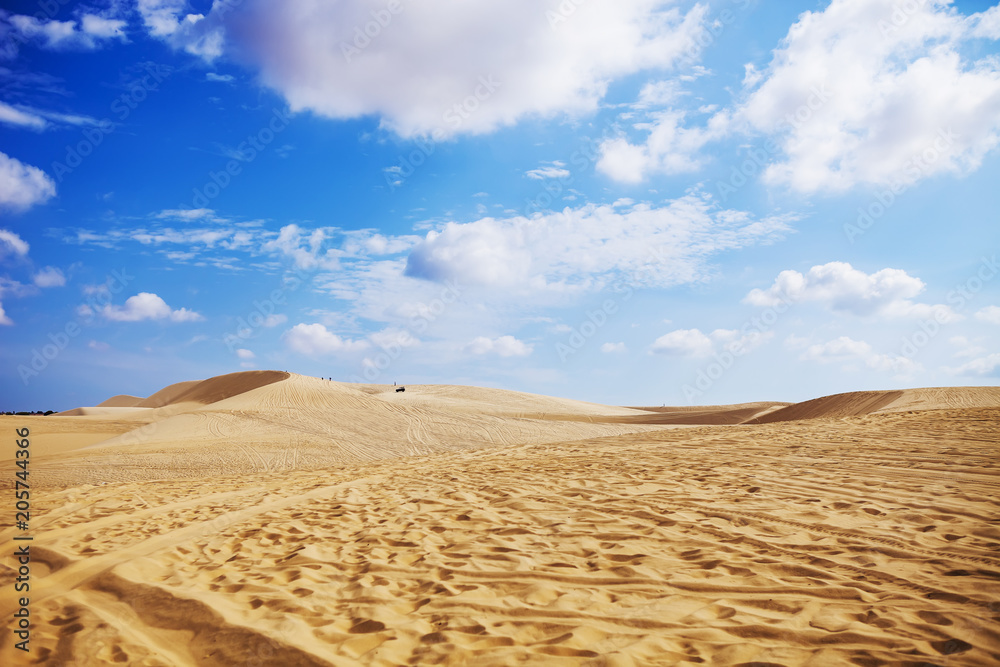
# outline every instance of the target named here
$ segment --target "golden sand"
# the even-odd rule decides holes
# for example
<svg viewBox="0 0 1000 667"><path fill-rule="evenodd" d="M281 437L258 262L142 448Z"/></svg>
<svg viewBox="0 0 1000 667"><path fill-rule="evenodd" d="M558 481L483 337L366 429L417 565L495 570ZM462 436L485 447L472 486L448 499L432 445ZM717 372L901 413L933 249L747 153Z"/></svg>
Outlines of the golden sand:
<svg viewBox="0 0 1000 667"><path fill-rule="evenodd" d="M238 374L173 389L148 405L103 405L128 412L39 418L0 417L6 431L26 424L33 428L32 479L38 482L32 518L32 659L55 665L659 665L1000 665L1000 397L996 388L965 388L833 397L790 413L796 420L732 425L738 411L748 420L798 407L769 403L695 410L618 408L486 388L345 386L312 378ZM0 614L7 619L16 607L8 547L0 577ZM0 663L27 665L5 625ZM716 423L708 426L678 426L684 414ZM0 530L4 545L16 533L8 521Z"/></svg>

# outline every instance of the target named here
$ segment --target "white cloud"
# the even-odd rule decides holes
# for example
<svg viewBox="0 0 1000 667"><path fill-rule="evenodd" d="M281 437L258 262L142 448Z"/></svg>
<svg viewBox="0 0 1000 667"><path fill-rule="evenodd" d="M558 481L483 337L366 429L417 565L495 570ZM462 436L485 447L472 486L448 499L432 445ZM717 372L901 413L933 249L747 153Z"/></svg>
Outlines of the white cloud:
<svg viewBox="0 0 1000 667"><path fill-rule="evenodd" d="M855 361L863 362L868 368L881 372L887 372L896 375L909 375L921 369L920 365L906 357L876 353L868 343L851 339L845 335L825 343L811 345L801 354L800 359L825 363L832 363L849 364Z"/></svg>
<svg viewBox="0 0 1000 667"><path fill-rule="evenodd" d="M2 303L0 303L0 325L7 326L12 326L13 322L6 314L4 309Z"/></svg>
<svg viewBox="0 0 1000 667"><path fill-rule="evenodd" d="M344 338L329 331L324 325L316 323L312 324L300 323L284 333L285 344L293 351L309 356L315 356L360 351L369 348L368 342L361 340L353 340Z"/></svg>
<svg viewBox="0 0 1000 667"><path fill-rule="evenodd" d="M502 357L527 356L531 354L534 347L507 334L494 339L481 336L474 339L462 349L466 352L475 355L495 354Z"/></svg>
<svg viewBox="0 0 1000 667"><path fill-rule="evenodd" d="M4 24L5 32L16 32L23 41L34 41L43 49L60 51L69 50L94 50L100 48L109 40L116 39L123 41L127 39L123 30L126 25L126 21L106 18L93 14L83 14L78 22L74 20L63 21L42 19L35 16L13 14L0 10L0 24Z"/></svg>
<svg viewBox="0 0 1000 667"><path fill-rule="evenodd" d="M64 286L66 282L65 277L61 270L55 267L48 266L35 274L33 278L35 285L42 288Z"/></svg>
<svg viewBox="0 0 1000 667"><path fill-rule="evenodd" d="M974 357L985 351L985 348L977 345L964 336L954 336L949 338L949 342L960 349L955 353L954 357Z"/></svg>
<svg viewBox="0 0 1000 667"><path fill-rule="evenodd" d="M201 14L184 14L187 4L186 0L138 0L137 8L150 35L162 39L172 47L202 58L210 62L222 55L225 45L225 31L221 24L221 16L234 12L234 7L232 2L213 2L215 10L207 17Z"/></svg>
<svg viewBox="0 0 1000 667"><path fill-rule="evenodd" d="M650 130L643 144L634 144L624 137L609 139L600 145L600 157L596 165L598 171L617 181L629 183L639 183L652 174L674 174L696 171L703 165L703 159L698 154L706 143L722 135L725 127L717 120L711 121L705 129L685 127L686 112L674 109L649 114L651 122L638 124L635 128Z"/></svg>
<svg viewBox="0 0 1000 667"><path fill-rule="evenodd" d="M195 209L164 209L154 216L159 219L173 219L187 221L191 221L205 219L212 221L221 222L225 220L216 216L215 211L207 208L199 208Z"/></svg>
<svg viewBox="0 0 1000 667"><path fill-rule="evenodd" d="M820 190L841 191L859 183L908 185L935 172L970 172L997 145L1000 126L1000 61L990 55L973 61L966 43L978 22L967 20L954 10L949 0L932 0L902 4L895 0L833 0L823 12L803 12L778 49L755 87L735 113L734 121L766 133L783 135L784 161L768 166L764 180L808 192ZM978 21L980 29L990 21Z"/></svg>
<svg viewBox="0 0 1000 667"><path fill-rule="evenodd" d="M205 76L207 81L216 82L229 83L233 82L236 78L232 75L226 74L221 75L213 72L207 72Z"/></svg>
<svg viewBox="0 0 1000 667"><path fill-rule="evenodd" d="M368 335L374 345L384 350L394 350L400 348L407 348L419 345L419 340L410 334L407 330L396 327L390 327Z"/></svg>
<svg viewBox="0 0 1000 667"><path fill-rule="evenodd" d="M744 354L768 341L774 336L774 332L762 333L756 330L744 334L739 330L717 329L708 334L703 333L699 328L674 330L658 338L649 348L649 353L689 357L707 357L723 350L739 355Z"/></svg>
<svg viewBox="0 0 1000 667"><path fill-rule="evenodd" d="M17 255L26 256L29 251L29 244L21 239L19 235L9 230L4 229L0 229L0 255L10 252Z"/></svg>
<svg viewBox="0 0 1000 667"><path fill-rule="evenodd" d="M988 306L975 313L975 318L988 323L1000 325L1000 307L996 306Z"/></svg>
<svg viewBox="0 0 1000 667"><path fill-rule="evenodd" d="M623 136L603 142L597 170L620 182L639 183L654 173L670 174L694 171L703 165L702 149L709 142L738 134L750 136L763 134L775 138L775 148L763 153L762 180L805 192L845 190L859 184L887 186L898 192L926 177L943 172L966 173L978 168L984 156L1000 143L1000 62L994 54L975 56L981 50L971 39L1000 39L1000 13L996 8L965 18L951 6L951 0L923 0L900 4L899 0L832 0L823 11L805 11L790 29L764 69L747 63L740 99L699 126L691 122L694 113L680 104L683 93L675 83L648 84L632 108L643 119L632 126L646 135L638 144ZM712 113L712 107L700 107L697 113Z"/></svg>
<svg viewBox="0 0 1000 667"><path fill-rule="evenodd" d="M101 342L96 340L90 340L87 345L90 349L98 351L105 351L110 349L110 345L105 342Z"/></svg>
<svg viewBox="0 0 1000 667"><path fill-rule="evenodd" d="M341 120L377 113L385 127L405 137L421 135L453 136L460 133L485 133L528 116L587 113L596 109L611 82L643 70L669 68L697 49L694 41L708 8L699 4L686 13L660 0L636 0L626 3L598 2L575 3L564 21L558 21L561 5L557 0L512 0L502 3L456 3L446 0L402 3L400 12L390 13L384 0L331 3L316 1L290 3L267 0L249 0L225 17L234 55L259 67L262 82L284 95L293 111L306 111ZM158 31L172 38L182 6L179 1L157 14ZM140 0L140 5L163 5L168 3ZM373 17L373 13L383 16L384 28Z"/></svg>
<svg viewBox="0 0 1000 667"><path fill-rule="evenodd" d="M249 360L255 358L255 354L251 350L247 349L237 349L236 352L238 358L244 360Z"/></svg>
<svg viewBox="0 0 1000 667"><path fill-rule="evenodd" d="M86 34L99 39L108 39L117 38L124 41L126 37L123 31L127 23L123 20L109 19L97 15L89 14L84 14L81 19L81 29Z"/></svg>
<svg viewBox="0 0 1000 667"><path fill-rule="evenodd" d="M333 249L329 249L322 254L322 246L327 237L326 231L322 229L307 231L294 224L289 224L280 229L278 238L265 243L262 248L265 252L277 252L291 259L297 268L304 269L314 269L318 268L335 269L339 267L339 256L343 253Z"/></svg>
<svg viewBox="0 0 1000 667"><path fill-rule="evenodd" d="M972 376L983 377L1000 375L1000 353L993 353L986 356L974 359L956 368L946 368L945 370L954 375Z"/></svg>
<svg viewBox="0 0 1000 667"><path fill-rule="evenodd" d="M658 338L650 348L650 352L657 354L703 357L711 354L714 348L712 340L698 329L683 329L670 332Z"/></svg>
<svg viewBox="0 0 1000 667"><path fill-rule="evenodd" d="M1000 39L1000 4L986 10L971 17L970 24L973 25L972 32L973 36L995 40Z"/></svg>
<svg viewBox="0 0 1000 667"><path fill-rule="evenodd" d="M755 306L772 307L780 304L812 301L822 303L836 310L850 312L858 316L879 315L887 317L935 317L944 323L961 319L949 306L914 303L911 299L924 291L926 285L919 279L909 275L903 270L886 268L869 275L842 261L813 266L806 275L794 270L781 271L771 287L764 290L758 288L750 291L742 302Z"/></svg>
<svg viewBox="0 0 1000 667"><path fill-rule="evenodd" d="M50 177L37 167L25 164L0 151L0 206L16 210L24 210L38 204L46 201L55 195L56 191L55 184Z"/></svg>
<svg viewBox="0 0 1000 667"><path fill-rule="evenodd" d="M600 347L602 353L610 354L615 353L623 353L627 351L626 346L624 342L619 342L615 343L607 342L602 344L601 349Z"/></svg>
<svg viewBox="0 0 1000 667"><path fill-rule="evenodd" d="M20 109L11 106L0 101L0 123L3 123L14 126L26 127L37 130L44 129L47 123L43 118L36 114Z"/></svg>
<svg viewBox="0 0 1000 667"><path fill-rule="evenodd" d="M519 289L523 292L576 292L599 288L619 278L646 285L667 286L702 280L706 272L706 257L723 250L739 248L772 239L787 229L787 218L752 219L745 213L717 208L706 196L688 195L655 208L645 204L623 207L589 205L533 217L486 218L470 223L448 223L439 231L430 231L408 256L406 275L438 281L452 279L468 284Z"/></svg>
<svg viewBox="0 0 1000 667"><path fill-rule="evenodd" d="M288 319L286 315L282 314L274 314L266 317L262 324L263 327L268 328L272 328L280 325L285 323Z"/></svg>
<svg viewBox="0 0 1000 667"><path fill-rule="evenodd" d="M123 322L133 322L145 320L168 320L176 322L183 322L198 321L203 319L201 315L185 308L174 310L170 308L162 298L155 294L146 292L142 292L128 298L123 306L105 305L101 313L109 320Z"/></svg>
<svg viewBox="0 0 1000 667"><path fill-rule="evenodd" d="M566 164L560 161L555 161L546 166L541 167L527 171L525 174L528 178L535 180L543 180L553 178L565 178L570 176L571 172L564 168Z"/></svg>

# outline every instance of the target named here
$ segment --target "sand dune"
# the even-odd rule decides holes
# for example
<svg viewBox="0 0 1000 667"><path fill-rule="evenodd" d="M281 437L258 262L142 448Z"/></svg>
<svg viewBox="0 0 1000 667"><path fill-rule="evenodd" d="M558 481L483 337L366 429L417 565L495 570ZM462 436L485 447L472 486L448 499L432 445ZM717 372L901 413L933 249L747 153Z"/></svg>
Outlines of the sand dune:
<svg viewBox="0 0 1000 667"><path fill-rule="evenodd" d="M158 417L146 439L124 442L125 432L90 448L32 458L32 476L57 478L84 453L120 470L108 484L40 488L32 496L32 659L50 665L450 665L911 665L971 666L1000 664L1000 458L1000 400L987 407L940 407L990 401L995 389L913 390L888 402L871 392L831 400L818 411L868 410L872 413L754 424L670 428L627 425L631 431L598 437L600 429L624 427L595 420L635 418L658 410L599 406L458 388L424 388L405 398L388 388L356 387L296 375L241 391L261 378L231 376L202 387L202 397L227 396L209 403L185 400L141 412ZM249 469L205 466L199 455L210 449L230 457L236 443L254 455L312 441L341 459L324 467L294 465ZM63 436L104 435L140 422L97 416L30 418L31 428L64 429ZM128 476L136 459L174 453L170 480ZM16 607L13 562L6 555L0 570L0 615L7 619ZM7 626L1 626L0 664L19 664ZM687 410L709 416L770 407L751 404ZM545 442L563 429L590 433ZM563 415L572 419L527 419L514 414ZM16 533L5 515L0 540ZM6 429L27 418L0 417ZM658 414L678 416L685 410L661 408Z"/></svg>
<svg viewBox="0 0 1000 667"><path fill-rule="evenodd" d="M135 407L148 407L153 408L167 405L175 401L176 397L196 386L203 381L197 380L195 381L187 381L173 384L164 388L135 404Z"/></svg>
<svg viewBox="0 0 1000 667"><path fill-rule="evenodd" d="M144 399L140 397L124 394L113 396L100 403L95 407L134 407Z"/></svg>
<svg viewBox="0 0 1000 667"><path fill-rule="evenodd" d="M120 412L123 422L114 436L79 447L73 454L60 448L60 457L39 472L36 482L48 486L257 472L276 469L309 469L463 449L475 449L645 431L657 426L620 419L647 414L635 410L501 390L439 386L413 386L398 394L392 386L355 385L272 371L234 373L199 382L174 384L142 402L159 408L83 408L71 411L86 418L111 410ZM37 456L44 457L48 453L44 421ZM562 418L548 418L551 409L563 410ZM58 420L82 418L62 413Z"/></svg>
<svg viewBox="0 0 1000 667"><path fill-rule="evenodd" d="M823 397L791 405L747 420L748 423L769 423L807 419L858 416L882 412L897 412L915 410L931 410L956 408L994 407L1000 404L1000 387L950 387L900 390L892 391L873 391L851 392Z"/></svg>

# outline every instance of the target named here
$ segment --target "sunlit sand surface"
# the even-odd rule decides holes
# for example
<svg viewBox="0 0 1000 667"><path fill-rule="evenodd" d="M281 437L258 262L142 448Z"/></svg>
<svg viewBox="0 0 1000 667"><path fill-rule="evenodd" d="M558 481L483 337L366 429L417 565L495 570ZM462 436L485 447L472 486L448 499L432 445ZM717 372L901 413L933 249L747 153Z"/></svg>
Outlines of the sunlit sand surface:
<svg viewBox="0 0 1000 667"><path fill-rule="evenodd" d="M848 394L799 405L764 403L712 408L619 408L491 389L349 385L262 371L176 386L147 399L126 396L61 417L1 417L5 429L31 426L33 497L32 660L51 665L650 665L1000 665L1000 389L966 388ZM8 619L16 605L9 548L0 579L0 612ZM8 631L0 640L0 663L27 664ZM3 543L16 533L4 515Z"/></svg>

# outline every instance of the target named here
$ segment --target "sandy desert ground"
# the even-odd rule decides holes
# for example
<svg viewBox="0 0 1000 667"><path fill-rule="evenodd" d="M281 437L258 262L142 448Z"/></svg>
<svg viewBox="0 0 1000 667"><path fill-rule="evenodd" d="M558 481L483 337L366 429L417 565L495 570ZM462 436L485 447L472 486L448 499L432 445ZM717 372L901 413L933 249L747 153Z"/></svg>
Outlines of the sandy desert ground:
<svg viewBox="0 0 1000 667"><path fill-rule="evenodd" d="M620 408L500 390L447 386L363 387L262 370L171 386L146 399L119 395L97 406L48 417L0 417L5 434L27 425L32 429L31 655L16 651L8 622L0 635L0 663L64 665L667 665L1000 665L1000 388L961 388L851 393L793 405L771 402L697 408ZM15 608L12 516L3 515L0 615L9 620ZM3 465L5 489L14 476L9 452Z"/></svg>

